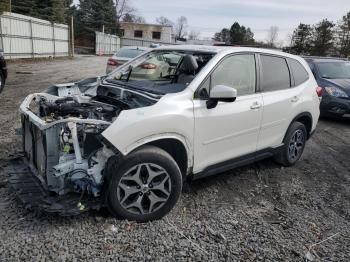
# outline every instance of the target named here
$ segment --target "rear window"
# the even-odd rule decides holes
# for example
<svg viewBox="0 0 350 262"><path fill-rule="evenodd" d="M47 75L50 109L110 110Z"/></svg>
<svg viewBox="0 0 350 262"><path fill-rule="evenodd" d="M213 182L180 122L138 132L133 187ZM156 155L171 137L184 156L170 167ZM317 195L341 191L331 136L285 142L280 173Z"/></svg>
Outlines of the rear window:
<svg viewBox="0 0 350 262"><path fill-rule="evenodd" d="M293 74L294 80L294 86L297 86L303 83L309 79L309 77L308 73L305 69L300 62L294 59L288 59L288 63Z"/></svg>
<svg viewBox="0 0 350 262"><path fill-rule="evenodd" d="M262 86L264 92L281 90L288 89L291 87L290 75L288 66L285 58L278 57L265 55L261 55L262 71Z"/></svg>
<svg viewBox="0 0 350 262"><path fill-rule="evenodd" d="M144 50L136 49L121 49L120 51L116 53L117 58L118 57L133 58L134 58L139 55L143 53L144 52L145 52Z"/></svg>

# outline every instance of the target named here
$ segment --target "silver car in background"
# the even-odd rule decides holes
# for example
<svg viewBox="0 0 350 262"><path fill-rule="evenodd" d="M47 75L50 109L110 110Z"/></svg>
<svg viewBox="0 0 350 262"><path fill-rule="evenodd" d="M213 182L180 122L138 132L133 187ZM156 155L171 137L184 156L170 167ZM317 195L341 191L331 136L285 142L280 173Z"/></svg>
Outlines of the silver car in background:
<svg viewBox="0 0 350 262"><path fill-rule="evenodd" d="M151 49L146 47L129 46L127 47L123 47L109 59L107 63L106 74L109 74L119 66L127 62L141 54Z"/></svg>

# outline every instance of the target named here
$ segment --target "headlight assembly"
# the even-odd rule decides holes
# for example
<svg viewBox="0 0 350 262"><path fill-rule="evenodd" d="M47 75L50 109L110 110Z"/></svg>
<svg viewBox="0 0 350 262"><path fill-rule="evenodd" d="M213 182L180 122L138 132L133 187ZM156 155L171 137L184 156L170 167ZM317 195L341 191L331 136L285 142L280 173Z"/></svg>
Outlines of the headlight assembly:
<svg viewBox="0 0 350 262"><path fill-rule="evenodd" d="M339 88L335 87L325 87L326 92L331 96L341 98L348 98L348 96L344 91Z"/></svg>

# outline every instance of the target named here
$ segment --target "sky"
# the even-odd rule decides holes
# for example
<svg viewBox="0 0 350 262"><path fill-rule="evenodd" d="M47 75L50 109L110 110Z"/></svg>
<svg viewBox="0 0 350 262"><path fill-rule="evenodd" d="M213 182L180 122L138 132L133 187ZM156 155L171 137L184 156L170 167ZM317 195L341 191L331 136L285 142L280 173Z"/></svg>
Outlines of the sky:
<svg viewBox="0 0 350 262"><path fill-rule="evenodd" d="M288 42L288 37L298 25L301 22L309 24L313 24L318 22L325 18L335 22L341 19L346 13L350 11L350 0L244 0L146 0L129 0L131 5L138 9L138 14L144 17L148 23L154 23L156 18L160 16L164 16L175 22L179 16L187 16L189 26L188 31L193 30L200 32L200 37L205 38L212 37L214 33L219 31L225 27L229 27L236 21L245 26L250 27L255 35L255 39L263 41L267 39L268 30L271 26L275 26L279 27L279 41Z"/></svg>

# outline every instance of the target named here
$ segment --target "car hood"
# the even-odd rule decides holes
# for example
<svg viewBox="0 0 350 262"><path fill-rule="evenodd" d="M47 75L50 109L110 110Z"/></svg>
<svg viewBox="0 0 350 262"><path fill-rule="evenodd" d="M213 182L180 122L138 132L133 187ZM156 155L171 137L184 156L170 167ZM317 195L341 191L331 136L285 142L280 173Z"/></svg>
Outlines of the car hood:
<svg viewBox="0 0 350 262"><path fill-rule="evenodd" d="M336 86L342 88L349 96L350 94L350 79L323 79L326 87L328 83L329 84L333 86Z"/></svg>

